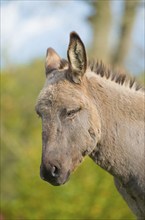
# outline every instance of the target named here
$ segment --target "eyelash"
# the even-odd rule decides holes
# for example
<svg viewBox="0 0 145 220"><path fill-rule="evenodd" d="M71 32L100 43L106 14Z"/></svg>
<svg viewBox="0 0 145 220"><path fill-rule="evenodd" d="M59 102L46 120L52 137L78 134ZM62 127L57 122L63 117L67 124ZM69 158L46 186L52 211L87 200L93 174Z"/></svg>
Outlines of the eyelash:
<svg viewBox="0 0 145 220"><path fill-rule="evenodd" d="M62 111L62 115L63 115L68 118L73 118L77 112L78 112L83 108L80 107L75 109L69 110L67 112L67 109L65 109ZM41 118L42 117L40 112L38 111L36 111L38 118Z"/></svg>
<svg viewBox="0 0 145 220"><path fill-rule="evenodd" d="M69 118L73 118L71 117L75 116L75 114L81 110L81 107L79 107L79 108L68 111L66 109L66 116Z"/></svg>

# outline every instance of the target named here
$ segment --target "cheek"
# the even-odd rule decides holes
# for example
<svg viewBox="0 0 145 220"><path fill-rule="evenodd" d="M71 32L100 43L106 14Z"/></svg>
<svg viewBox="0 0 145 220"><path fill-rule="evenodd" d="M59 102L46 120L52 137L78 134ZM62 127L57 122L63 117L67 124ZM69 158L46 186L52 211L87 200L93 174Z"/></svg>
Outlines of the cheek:
<svg viewBox="0 0 145 220"><path fill-rule="evenodd" d="M71 120L68 120L65 124L65 129L67 133L70 137L72 139L77 139L78 137L78 140L88 134L88 131L90 127L90 125L87 115L85 118L85 114L78 114L76 117Z"/></svg>
<svg viewBox="0 0 145 220"><path fill-rule="evenodd" d="M90 152L90 149L94 146L95 140L95 134L91 128L89 121L87 116L85 117L77 117L70 122L69 126L66 126L66 134L68 137L69 146L70 146L76 150L76 151L80 151L81 153L88 149L89 149L88 151Z"/></svg>

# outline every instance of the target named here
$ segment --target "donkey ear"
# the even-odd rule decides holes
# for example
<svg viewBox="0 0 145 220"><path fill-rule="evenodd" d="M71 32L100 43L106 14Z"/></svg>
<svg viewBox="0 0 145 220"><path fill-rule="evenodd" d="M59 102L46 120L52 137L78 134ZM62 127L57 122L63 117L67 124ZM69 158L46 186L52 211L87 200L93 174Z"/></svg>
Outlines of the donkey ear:
<svg viewBox="0 0 145 220"><path fill-rule="evenodd" d="M45 63L46 75L50 73L53 69L58 69L60 67L61 59L60 57L53 48L48 48L46 54L46 59Z"/></svg>
<svg viewBox="0 0 145 220"><path fill-rule="evenodd" d="M87 59L86 54L85 47L82 41L76 32L71 32L70 36L70 40L68 49L67 53L69 64L71 70L71 74L73 74L70 76L75 83L80 83L82 78L85 73L87 66Z"/></svg>

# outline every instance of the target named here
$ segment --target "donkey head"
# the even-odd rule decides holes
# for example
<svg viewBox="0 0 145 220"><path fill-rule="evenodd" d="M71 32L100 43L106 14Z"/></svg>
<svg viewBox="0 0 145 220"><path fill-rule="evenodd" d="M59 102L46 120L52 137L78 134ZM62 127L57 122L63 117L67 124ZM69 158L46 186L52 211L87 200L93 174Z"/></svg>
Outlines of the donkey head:
<svg viewBox="0 0 145 220"><path fill-rule="evenodd" d="M88 86L88 81L85 73L87 72L87 59L84 45L79 36L74 31L70 35L70 41L67 53L68 57L68 61L61 59L57 53L51 48L47 48L46 61L46 82L38 98L36 109L37 114L41 117L42 121L42 160L40 170L40 175L42 179L49 182L54 185L59 185L63 184L67 181L70 174L81 162L84 157L92 152L100 138L100 120L92 98L90 96Z"/></svg>

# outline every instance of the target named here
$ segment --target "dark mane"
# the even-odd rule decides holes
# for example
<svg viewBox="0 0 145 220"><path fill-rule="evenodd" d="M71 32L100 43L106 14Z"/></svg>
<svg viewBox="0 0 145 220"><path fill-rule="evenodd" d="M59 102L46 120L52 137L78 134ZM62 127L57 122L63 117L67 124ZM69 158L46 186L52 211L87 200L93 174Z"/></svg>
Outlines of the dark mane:
<svg viewBox="0 0 145 220"><path fill-rule="evenodd" d="M106 79L110 79L110 80L115 82L121 85L126 85L130 88L134 88L136 91L141 90L139 91L144 91L145 93L145 88L138 82L137 81L135 77L132 78L132 77L126 74L121 72L122 71L117 71L113 70L113 71L109 68L104 65L102 61L98 61L96 62L92 61L90 62L89 60L89 66L92 72L94 72L98 75L102 77L105 77Z"/></svg>

